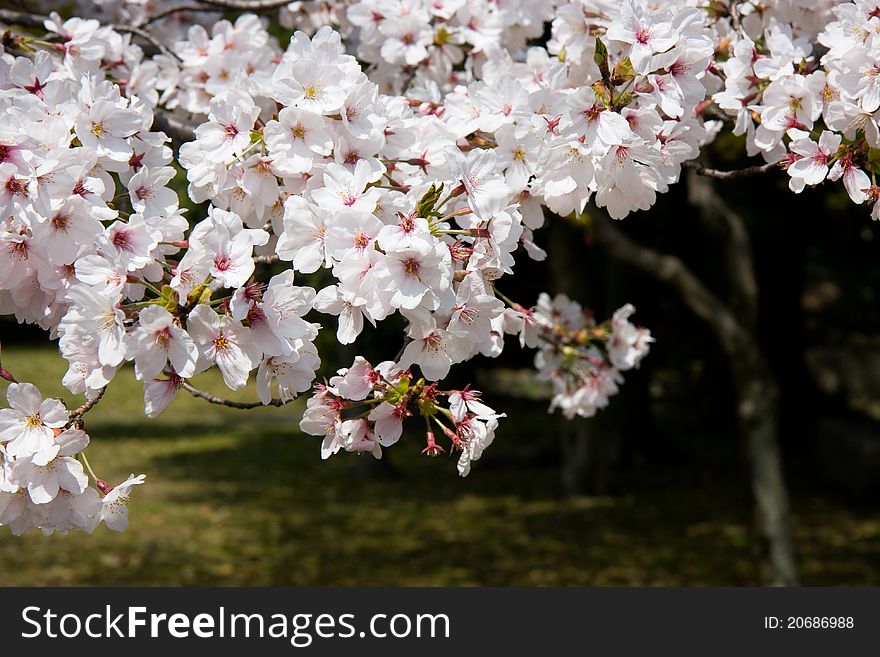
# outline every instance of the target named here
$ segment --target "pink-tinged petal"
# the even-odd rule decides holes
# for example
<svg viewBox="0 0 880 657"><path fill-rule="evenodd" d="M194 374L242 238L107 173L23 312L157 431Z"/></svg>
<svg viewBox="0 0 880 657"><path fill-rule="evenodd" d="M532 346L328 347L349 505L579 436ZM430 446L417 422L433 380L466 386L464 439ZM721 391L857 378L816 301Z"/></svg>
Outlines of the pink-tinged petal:
<svg viewBox="0 0 880 657"><path fill-rule="evenodd" d="M820 164L811 158L804 158L793 163L789 166L789 173L794 177L802 178L807 185L816 185L822 182L825 178L828 172L828 167Z"/></svg>
<svg viewBox="0 0 880 657"><path fill-rule="evenodd" d="M870 180L866 173L860 169L851 166L843 175L843 183L852 201L857 204L863 203L867 197L867 191L871 185Z"/></svg>
<svg viewBox="0 0 880 657"><path fill-rule="evenodd" d="M145 414L151 418L156 418L169 405L176 395L177 386L172 380L155 380L144 383L144 405Z"/></svg>
<svg viewBox="0 0 880 657"><path fill-rule="evenodd" d="M234 344L222 350L218 350L216 357L216 363L222 374L225 383L231 390L238 390L242 388L246 385L252 365L251 361L239 347Z"/></svg>

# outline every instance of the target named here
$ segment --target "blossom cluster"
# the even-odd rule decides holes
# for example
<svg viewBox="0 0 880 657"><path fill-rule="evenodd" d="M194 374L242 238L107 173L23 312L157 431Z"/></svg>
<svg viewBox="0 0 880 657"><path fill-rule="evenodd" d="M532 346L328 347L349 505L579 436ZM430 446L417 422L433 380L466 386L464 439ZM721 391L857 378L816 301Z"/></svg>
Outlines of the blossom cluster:
<svg viewBox="0 0 880 657"><path fill-rule="evenodd" d="M768 162L781 162L790 176L789 187L796 193L827 180L840 181L854 204L872 203L872 219L880 219L880 189L873 183L878 166L880 91L876 78L880 53L876 35L880 21L875 3L865 2L821 2L808 23L784 22L773 12L763 16L749 14L741 31L729 34L728 58L716 61L715 73L725 86L711 97L718 106L734 118L733 134L744 135L749 155L760 155Z"/></svg>
<svg viewBox="0 0 880 657"><path fill-rule="evenodd" d="M197 128L195 140L181 146L180 162L187 170L190 197L236 213L244 222L243 234L257 234L273 255L306 276L326 268L334 281L317 292L312 300L315 310L338 317L337 339L341 344L353 343L367 323L373 325L397 312L407 320L409 344L401 356L401 368L418 364L428 380L444 379L451 365L480 353L496 356L503 303L494 296L492 282L513 271L513 253L529 235L522 226L522 217L499 168L496 150L470 147L465 154L435 117L422 117L402 98L381 95L352 56L345 54L338 33L323 28L312 38L297 32L268 77L255 69L248 79L249 94L234 88L211 97L207 121ZM190 274L189 253L181 260L179 272L194 283L202 279L203 271ZM241 283L253 272L229 263L233 286ZM251 255L243 251L242 267Z"/></svg>
<svg viewBox="0 0 880 657"><path fill-rule="evenodd" d="M617 310L610 321L597 325L591 313L562 293L552 298L543 292L533 308L516 306L505 311L505 329L508 333L517 334L523 345L537 349L535 360L539 380L551 381L553 393L550 410L559 409L566 418L594 416L598 410L606 407L623 382L622 372L637 368L655 340L648 329L633 324L628 320L636 311L630 303Z"/></svg>
<svg viewBox="0 0 880 657"><path fill-rule="evenodd" d="M323 438L321 453L325 459L342 450L359 453L369 453L381 459L382 449L398 442L402 435L404 419L417 413L423 417L426 425L426 446L422 453L435 456L445 451L436 438L436 430L450 440L450 449L460 451L458 470L463 477L469 474L472 462L479 460L485 448L493 442L499 419L506 415L497 413L483 403L480 392L471 389L444 391L424 378L418 378L391 360L374 366L361 357L357 357L351 367L342 369L324 385L318 385L316 394L310 399L300 424L302 431ZM448 399L444 406L437 402L442 396Z"/></svg>
<svg viewBox="0 0 880 657"><path fill-rule="evenodd" d="M630 322L631 305L598 324L571 299L544 295L529 309L501 295L521 258L545 259L538 231L548 217L578 215L592 202L616 219L650 208L726 125L744 139L747 153L785 169L794 193L830 179L880 219L876 175L880 162L880 15L874 2L772 0L762 3L625 0L512 0L356 0L289 3L279 11L282 25L297 31L284 43L270 35L268 19L245 13L224 21L220 12L173 12L155 22L150 17L176 3L107 0L81 4L105 21L50 16L46 36L6 35L0 62L0 312L47 329L70 364L64 385L94 401L127 361L144 385L145 412L154 417L199 373L216 366L229 389L240 390L254 377L260 403L284 404L312 387L321 362L315 343L321 314L332 318L338 343L351 344L369 327L396 316L406 325L399 355L374 367L362 359L315 389L301 428L323 438L322 452L380 452L401 437L403 419L420 414L427 423L427 454L439 453L441 433L460 454L463 475L493 439L499 417L471 389L443 391L441 382L457 362L502 353L506 334L518 334L522 345L537 349L536 367L554 386L553 406L568 416L593 416L646 354L653 337ZM9 523L13 497L33 507L15 527L90 528L96 513L56 509L92 494L75 458L89 440L50 400L52 444L28 453L9 426L0 435L6 505L0 523ZM159 114L193 126L174 156L167 136L154 127ZM36 473L53 459L66 459L52 500ZM106 26L112 21L147 30L154 40L140 38ZM11 410L24 413L19 389ZM186 200L177 190L185 176Z"/></svg>
<svg viewBox="0 0 880 657"><path fill-rule="evenodd" d="M14 534L21 534L32 528L38 528L47 534L57 532L65 533L73 529L91 532L102 522L113 531L123 531L128 525L127 503L132 487L144 483L144 475L131 476L113 489L100 479L95 479L93 488L80 460L76 458L89 443L89 436L82 430L61 401L56 399L44 399L36 387L28 383L10 383L6 395L10 407L0 409L0 434L3 438L0 448L0 525L9 525Z"/></svg>

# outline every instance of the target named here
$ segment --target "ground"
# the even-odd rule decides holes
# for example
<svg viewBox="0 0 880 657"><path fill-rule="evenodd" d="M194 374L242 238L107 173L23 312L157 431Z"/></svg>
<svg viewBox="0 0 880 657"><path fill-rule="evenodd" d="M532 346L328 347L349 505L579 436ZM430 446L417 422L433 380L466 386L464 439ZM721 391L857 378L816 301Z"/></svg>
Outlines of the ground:
<svg viewBox="0 0 880 657"><path fill-rule="evenodd" d="M364 457L342 454L322 463L318 439L298 432L297 422L302 405L243 412L217 407L181 393L167 413L152 422L143 416L141 388L128 369L119 374L104 399L87 417L90 461L100 477L116 483L131 473L146 473L148 483L135 491L130 505L131 527L123 535L101 528L93 535L15 537L0 528L0 584L9 585L749 585L761 582L747 490L737 477L715 479L684 472L635 472L619 477L612 497L558 495L558 467L548 458L533 464L510 456L512 446L524 447L533 431L552 427L543 415L506 422L490 454L463 480L456 475L454 459L419 457L419 436L410 436L392 449L390 468L373 469ZM879 585L880 579L880 517L832 497L795 492L796 536L805 585ZM17 347L3 350L3 365L21 379L35 382L46 395L66 395L58 383L66 365L55 350ZM198 381L201 386L221 393L219 378L205 374Z"/></svg>

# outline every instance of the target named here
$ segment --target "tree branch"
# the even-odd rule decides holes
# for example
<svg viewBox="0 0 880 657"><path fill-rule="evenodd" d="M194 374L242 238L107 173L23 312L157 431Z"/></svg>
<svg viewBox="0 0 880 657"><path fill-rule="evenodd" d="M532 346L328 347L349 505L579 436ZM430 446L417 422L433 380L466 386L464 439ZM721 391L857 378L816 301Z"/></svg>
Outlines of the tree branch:
<svg viewBox="0 0 880 657"><path fill-rule="evenodd" d="M18 381L14 375L10 372L2 367L2 364L0 364L0 378L4 379L12 383L18 383ZM0 352L2 352L2 344L0 344Z"/></svg>
<svg viewBox="0 0 880 657"><path fill-rule="evenodd" d="M242 11L265 11L280 8L292 4L295 0L201 0L202 4L222 9Z"/></svg>
<svg viewBox="0 0 880 657"><path fill-rule="evenodd" d="M147 31L137 26L130 26L118 24L114 24L109 26L116 31L123 33L128 33L143 39L147 42L162 54L179 62L182 61L178 55L159 42L154 36Z"/></svg>
<svg viewBox="0 0 880 657"><path fill-rule="evenodd" d="M720 195L712 181L699 175L695 169L687 173L688 202L698 210L697 214L703 224L722 237L726 262L731 281L731 306L747 329L753 330L757 323L759 290L754 270L751 241L742 219Z"/></svg>
<svg viewBox="0 0 880 657"><path fill-rule="evenodd" d="M248 410L265 406L271 406L280 407L284 406L292 400L287 401L279 399L272 399L269 404L262 404L262 402L239 402L222 398L196 388L181 380L180 387L194 396L205 400L213 404L220 405L242 410Z"/></svg>
<svg viewBox="0 0 880 657"><path fill-rule="evenodd" d="M708 177L723 180L728 180L748 177L765 173L779 167L779 163L771 163L734 170L721 170L709 168L698 162L691 160L683 163L683 167L695 170L697 174Z"/></svg>
<svg viewBox="0 0 880 657"><path fill-rule="evenodd" d="M10 25L19 25L23 27L34 28L44 28L44 22L47 17L36 14L0 8L0 22Z"/></svg>
<svg viewBox="0 0 880 657"><path fill-rule="evenodd" d="M741 25L739 17L739 4L742 4L736 0L729 0L728 5L728 9L729 15L731 19L731 24L734 30L738 32L741 31Z"/></svg>
<svg viewBox="0 0 880 657"><path fill-rule="evenodd" d="M153 129L161 131L170 137L178 148L180 144L191 141L195 138L195 131L194 127L179 117L156 106L154 113Z"/></svg>
<svg viewBox="0 0 880 657"><path fill-rule="evenodd" d="M676 256L660 253L637 243L613 225L612 221L598 213L590 213L593 218L593 229L596 240L615 260L638 269L674 288L687 307L713 330L727 351L733 351L748 339L735 317L721 300L705 287L692 271Z"/></svg>
<svg viewBox="0 0 880 657"><path fill-rule="evenodd" d="M184 11L199 12L207 12L221 10L246 11L255 12L267 11L280 8L290 4L294 0L201 0L197 2L184 2L164 8L145 18L138 27L142 27L173 14Z"/></svg>
<svg viewBox="0 0 880 657"><path fill-rule="evenodd" d="M715 333L727 357L737 395L737 416L748 450L752 471L752 488L760 518L761 531L769 546L769 559L774 585L797 585L798 580L790 529L790 505L782 471L781 455L777 438L778 390L754 336L738 319L735 313L704 286L690 269L678 257L659 253L634 241L623 233L602 213L591 213L595 239L615 260L639 269L675 289L684 304Z"/></svg>
<svg viewBox="0 0 880 657"><path fill-rule="evenodd" d="M50 17L47 16L6 9L0 9L0 22L30 28L45 28L44 22ZM121 33L128 33L141 38L162 54L180 61L179 57L156 39L153 35L140 27L118 24L112 24L108 26Z"/></svg>
<svg viewBox="0 0 880 657"><path fill-rule="evenodd" d="M69 417L75 421L80 420L84 414L88 412L98 404L104 395L108 387L106 386L101 388L94 399L89 400L75 410L70 412Z"/></svg>

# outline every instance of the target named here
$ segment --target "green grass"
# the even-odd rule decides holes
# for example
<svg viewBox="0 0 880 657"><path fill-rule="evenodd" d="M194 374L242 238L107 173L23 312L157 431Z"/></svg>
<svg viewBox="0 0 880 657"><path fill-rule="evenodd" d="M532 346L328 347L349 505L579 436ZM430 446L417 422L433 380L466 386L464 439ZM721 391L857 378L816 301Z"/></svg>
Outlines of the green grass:
<svg viewBox="0 0 880 657"><path fill-rule="evenodd" d="M148 483L135 491L130 507L131 527L122 535L101 528L93 535L44 536L37 532L18 538L0 528L0 583L7 585L741 585L760 583L748 494L738 481L707 479L680 473L635 473L618 481L619 494L610 497L558 496L558 468L551 460L529 461L516 457L537 432L554 428L543 413L533 412L506 422L492 450L465 480L456 476L454 460L420 458L420 436L412 435L390 450L390 464L374 468L367 458L342 454L322 463L317 439L300 433L296 426L302 405L245 412L213 406L182 393L164 415L152 422L142 415L141 389L128 369L119 374L103 400L87 417L90 462L101 477L117 483L130 473L147 473ZM797 535L805 584L880 584L880 518L816 497L798 500ZM55 351L9 347L3 351L3 365L23 380L33 381L47 395L66 395L58 383L66 365ZM197 383L218 393L224 390L217 377L205 375Z"/></svg>

